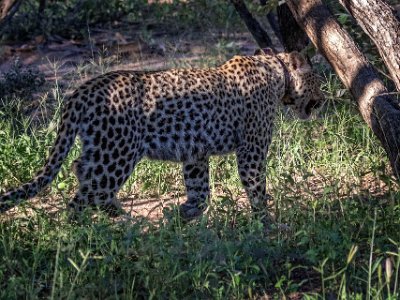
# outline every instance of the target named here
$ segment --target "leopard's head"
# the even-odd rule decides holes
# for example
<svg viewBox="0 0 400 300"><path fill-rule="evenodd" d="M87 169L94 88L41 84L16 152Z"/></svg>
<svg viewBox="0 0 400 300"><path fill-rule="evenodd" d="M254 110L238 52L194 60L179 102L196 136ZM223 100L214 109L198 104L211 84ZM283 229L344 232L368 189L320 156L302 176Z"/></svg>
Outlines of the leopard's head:
<svg viewBox="0 0 400 300"><path fill-rule="evenodd" d="M311 65L307 61L299 52L292 52L290 53L278 53L276 56L287 70L286 77L286 91L282 101L283 105L290 107L300 119L309 119L313 109L320 107L324 101L324 95L320 89L321 81L320 77L312 71Z"/></svg>

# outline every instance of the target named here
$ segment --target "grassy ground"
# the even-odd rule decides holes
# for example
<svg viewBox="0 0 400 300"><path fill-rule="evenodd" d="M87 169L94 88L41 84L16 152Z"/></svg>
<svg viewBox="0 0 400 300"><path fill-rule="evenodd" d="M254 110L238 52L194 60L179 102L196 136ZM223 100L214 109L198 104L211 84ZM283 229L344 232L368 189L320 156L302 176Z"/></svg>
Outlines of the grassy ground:
<svg viewBox="0 0 400 300"><path fill-rule="evenodd" d="M41 193L36 203L28 202L21 206L16 214L0 215L0 299L38 298L65 299L199 298L234 299L250 298L359 299L395 299L399 296L400 242L400 191L390 174L385 153L359 116L334 75L326 74L324 89L328 99L320 117L308 122L300 122L286 113L278 113L273 143L268 159L268 191L274 198L273 210L278 222L288 225L290 230L282 231L279 227L265 228L240 201L243 194L233 156L216 157L211 160L211 182L213 193L209 211L202 218L183 224L174 205L165 207L161 218L150 218L139 212L130 217L111 219L100 212L94 215L88 212L79 222L70 222L63 208L50 211L39 202L62 203L69 200L78 184L70 169L71 163L79 154L79 143L74 147L57 178L50 187ZM19 98L0 102L0 191L18 185L31 178L42 165L47 152L53 143L63 97L56 81L49 87L32 112L26 114L26 103ZM179 164L142 160L121 192L121 196L139 194L141 199L166 197L184 192ZM190 63L197 66L213 65L225 58L226 51L210 53L203 60Z"/></svg>

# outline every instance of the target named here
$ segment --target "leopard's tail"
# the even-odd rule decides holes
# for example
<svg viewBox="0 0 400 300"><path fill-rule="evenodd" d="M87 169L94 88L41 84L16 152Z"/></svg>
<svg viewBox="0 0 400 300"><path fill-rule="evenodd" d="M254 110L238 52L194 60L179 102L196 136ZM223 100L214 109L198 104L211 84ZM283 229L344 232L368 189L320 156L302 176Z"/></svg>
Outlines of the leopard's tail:
<svg viewBox="0 0 400 300"><path fill-rule="evenodd" d="M19 187L11 190L0 196L0 212L4 212L16 206L23 201L33 197L39 193L44 188L51 183L60 169L63 162L67 156L73 144L78 131L83 108L81 104L76 105L76 102L81 100L78 98L71 98L67 102L61 120L55 143L51 150L43 168L39 171L33 179ZM76 107L80 107L80 111L76 111Z"/></svg>

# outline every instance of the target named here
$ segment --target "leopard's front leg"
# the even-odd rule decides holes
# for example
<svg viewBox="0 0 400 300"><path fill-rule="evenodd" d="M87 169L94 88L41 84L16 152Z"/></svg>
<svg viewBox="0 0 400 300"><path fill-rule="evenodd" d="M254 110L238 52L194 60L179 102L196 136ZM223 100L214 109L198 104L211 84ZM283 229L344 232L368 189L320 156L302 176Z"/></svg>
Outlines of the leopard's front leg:
<svg viewBox="0 0 400 300"><path fill-rule="evenodd" d="M241 180L251 204L252 209L266 221L270 221L270 215L268 211L268 203L271 199L271 196L266 193L266 157L268 149L264 149L256 144L250 143L246 143L237 148L236 154L237 156L238 169Z"/></svg>
<svg viewBox="0 0 400 300"><path fill-rule="evenodd" d="M202 214L206 210L207 206L206 202L210 195L209 180L209 165L208 158L203 158L203 159L190 162L183 162L183 172L184 178L187 194L187 201L180 206L180 212L181 216L185 219L191 219L196 217Z"/></svg>

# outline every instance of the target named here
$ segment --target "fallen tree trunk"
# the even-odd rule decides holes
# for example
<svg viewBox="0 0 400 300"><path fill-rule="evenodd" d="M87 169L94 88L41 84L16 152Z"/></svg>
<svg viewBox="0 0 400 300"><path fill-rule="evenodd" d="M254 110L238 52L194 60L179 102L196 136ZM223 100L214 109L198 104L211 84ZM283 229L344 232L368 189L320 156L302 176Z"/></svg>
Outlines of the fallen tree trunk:
<svg viewBox="0 0 400 300"><path fill-rule="evenodd" d="M394 82L398 91L400 91L400 23L391 7L388 4L381 0L338 0L354 18L375 44L384 62L388 69L392 79Z"/></svg>
<svg viewBox="0 0 400 300"><path fill-rule="evenodd" d="M347 32L343 30L326 6L319 0L287 0L286 2L296 20L303 29L314 44L330 63L341 80L350 91L357 102L360 113L365 121L380 141L387 153L394 173L399 180L400 178L400 108L396 101L387 91L383 83L379 78L375 70L360 51Z"/></svg>

